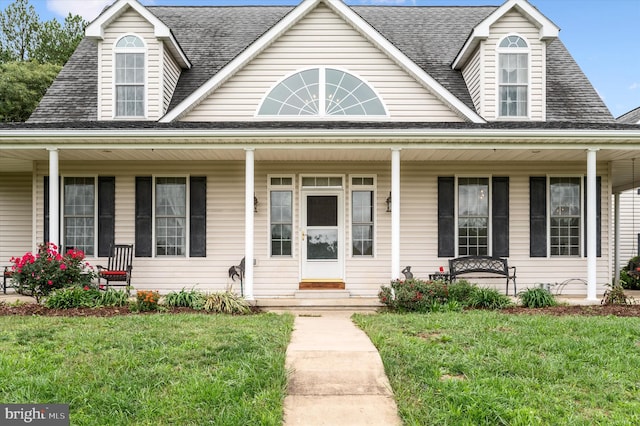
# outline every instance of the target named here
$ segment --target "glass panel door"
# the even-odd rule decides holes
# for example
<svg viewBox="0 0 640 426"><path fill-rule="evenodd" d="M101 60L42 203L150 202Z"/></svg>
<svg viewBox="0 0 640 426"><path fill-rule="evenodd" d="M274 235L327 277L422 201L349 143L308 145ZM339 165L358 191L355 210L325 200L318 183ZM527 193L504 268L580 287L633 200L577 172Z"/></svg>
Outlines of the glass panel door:
<svg viewBox="0 0 640 426"><path fill-rule="evenodd" d="M343 254L342 243L342 201L341 192L334 191L332 192L322 191L322 193L303 193L302 232L303 244L302 279L338 279L342 277Z"/></svg>

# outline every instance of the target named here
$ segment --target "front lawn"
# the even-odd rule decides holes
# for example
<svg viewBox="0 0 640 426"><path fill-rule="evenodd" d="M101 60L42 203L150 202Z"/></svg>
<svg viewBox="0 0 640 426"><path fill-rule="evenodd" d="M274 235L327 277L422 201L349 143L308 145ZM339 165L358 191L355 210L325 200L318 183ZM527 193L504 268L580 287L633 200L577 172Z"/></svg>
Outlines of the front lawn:
<svg viewBox="0 0 640 426"><path fill-rule="evenodd" d="M293 326L293 317L289 315L264 314L247 316L230 316L195 314L155 314L105 317L42 317L0 316L0 402L5 403L70 403L70 417L72 425L251 425L281 425L283 416L283 402L286 390L285 352Z"/></svg>
<svg viewBox="0 0 640 426"><path fill-rule="evenodd" d="M406 425L625 425L640 424L640 318L527 315L512 315L489 311L468 311L459 313L354 315L354 319L365 331L379 350L396 397L401 417Z"/></svg>

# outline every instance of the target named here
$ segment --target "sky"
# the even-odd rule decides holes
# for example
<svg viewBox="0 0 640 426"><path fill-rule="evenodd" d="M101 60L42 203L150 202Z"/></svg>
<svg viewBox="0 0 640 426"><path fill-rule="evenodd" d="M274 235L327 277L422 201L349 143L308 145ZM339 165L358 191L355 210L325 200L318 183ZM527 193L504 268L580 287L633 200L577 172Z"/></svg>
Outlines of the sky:
<svg viewBox="0 0 640 426"><path fill-rule="evenodd" d="M640 0L528 0L561 29L560 38L607 105L613 116L617 117L640 106ZM29 0L36 10L41 20L62 19L69 13L82 15L86 21L92 21L106 5L110 4L115 0ZM345 0L348 5L370 5L425 6L441 5L452 6L468 6L501 5L504 0ZM297 5L302 0L139 0L143 5L189 5L193 6L218 5ZM0 11L4 9L15 0L0 0Z"/></svg>

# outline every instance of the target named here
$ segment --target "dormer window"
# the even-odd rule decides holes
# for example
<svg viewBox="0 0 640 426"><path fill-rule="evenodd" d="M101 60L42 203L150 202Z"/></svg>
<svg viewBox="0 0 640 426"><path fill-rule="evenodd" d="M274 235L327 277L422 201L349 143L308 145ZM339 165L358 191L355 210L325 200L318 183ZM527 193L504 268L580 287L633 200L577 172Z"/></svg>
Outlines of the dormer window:
<svg viewBox="0 0 640 426"><path fill-rule="evenodd" d="M115 46L115 117L120 118L141 117L145 117L145 58L146 48L142 39L134 35L126 35L118 40Z"/></svg>
<svg viewBox="0 0 640 426"><path fill-rule="evenodd" d="M329 68L313 68L296 73L284 79L271 90L264 100L257 115L264 116L387 116L385 108L379 97L369 85L359 78L349 73L340 70Z"/></svg>
<svg viewBox="0 0 640 426"><path fill-rule="evenodd" d="M529 47L524 39L516 35L511 35L506 37L500 42L498 47L499 65L499 117L528 117L529 71Z"/></svg>

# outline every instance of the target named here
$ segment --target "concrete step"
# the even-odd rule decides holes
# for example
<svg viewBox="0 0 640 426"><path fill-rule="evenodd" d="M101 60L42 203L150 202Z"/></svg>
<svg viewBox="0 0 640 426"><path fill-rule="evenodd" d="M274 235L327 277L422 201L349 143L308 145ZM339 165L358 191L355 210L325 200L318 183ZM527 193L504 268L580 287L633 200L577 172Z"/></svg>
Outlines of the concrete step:
<svg viewBox="0 0 640 426"><path fill-rule="evenodd" d="M359 310L374 311L382 307L377 297L341 297L336 298L324 297L317 298L309 297L274 298L256 298L255 305L266 310L296 310L300 309L305 310Z"/></svg>
<svg viewBox="0 0 640 426"><path fill-rule="evenodd" d="M341 290L331 289L320 290L316 289L317 290L299 290L294 292L294 297L302 299L337 299L350 298L351 295L349 291L345 290Z"/></svg>

